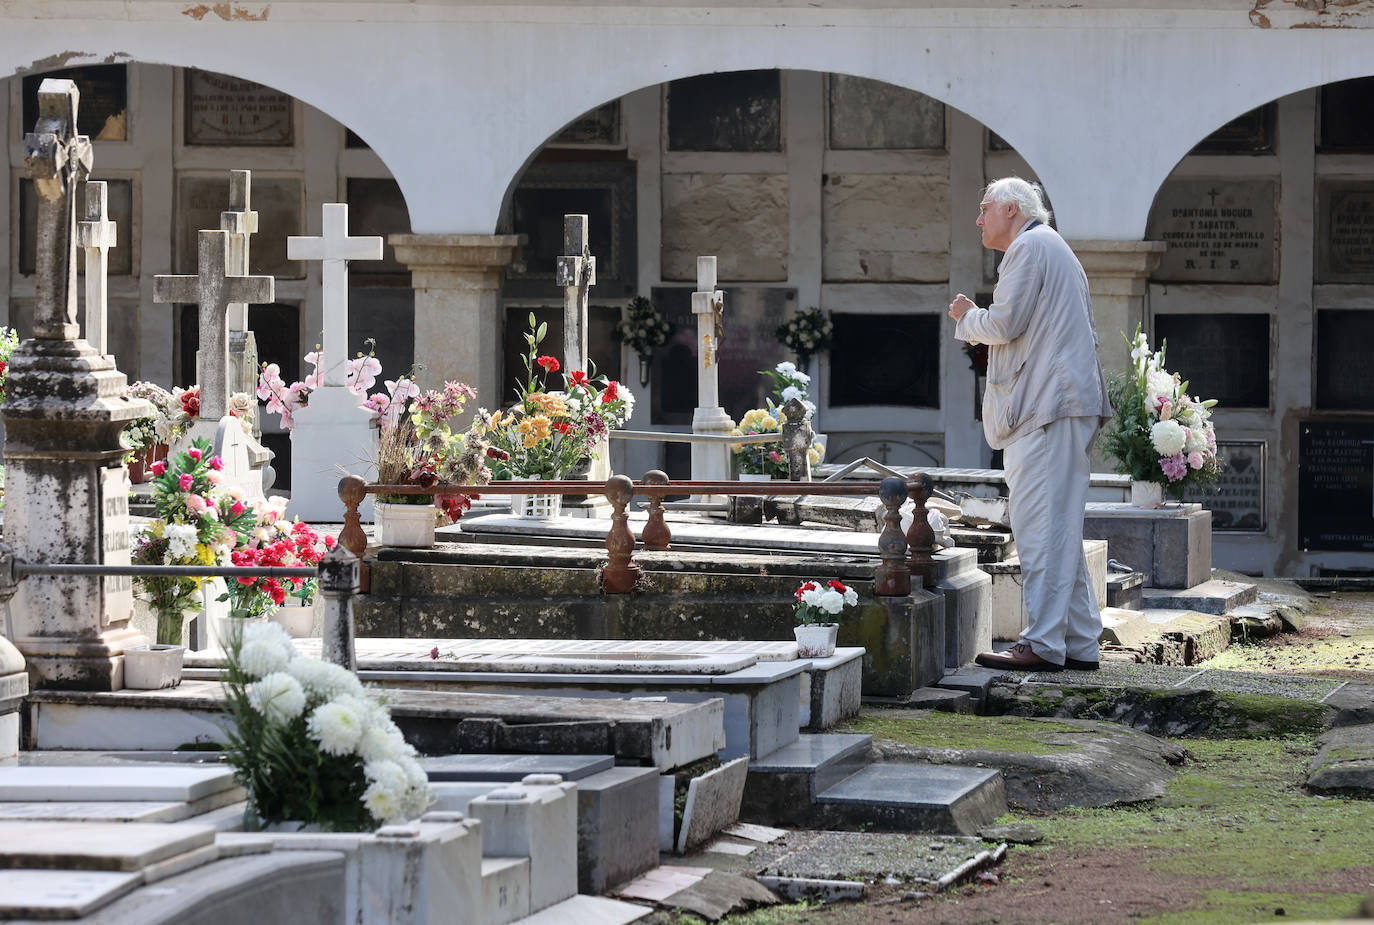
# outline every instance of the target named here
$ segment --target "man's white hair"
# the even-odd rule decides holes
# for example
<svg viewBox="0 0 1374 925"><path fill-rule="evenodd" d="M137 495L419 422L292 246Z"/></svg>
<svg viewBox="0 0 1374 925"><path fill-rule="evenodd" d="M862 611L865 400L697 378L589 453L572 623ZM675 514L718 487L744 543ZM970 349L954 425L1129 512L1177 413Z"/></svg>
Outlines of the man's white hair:
<svg viewBox="0 0 1374 925"><path fill-rule="evenodd" d="M999 179L992 182L986 187L984 197L986 201L997 203L1011 203L1016 205L1020 214L1029 221L1039 221L1048 225L1052 216L1046 206L1042 188L1037 184L1032 183L1018 177L1013 176Z"/></svg>

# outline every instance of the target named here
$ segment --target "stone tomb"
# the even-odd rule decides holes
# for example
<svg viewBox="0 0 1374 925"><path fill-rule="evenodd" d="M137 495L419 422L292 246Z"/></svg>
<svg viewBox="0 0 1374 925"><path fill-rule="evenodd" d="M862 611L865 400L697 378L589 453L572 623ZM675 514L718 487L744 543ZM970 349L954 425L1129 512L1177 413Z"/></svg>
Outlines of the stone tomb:
<svg viewBox="0 0 1374 925"><path fill-rule="evenodd" d="M1208 580L1211 574L1212 554L1211 513L1197 503L1171 503L1159 510L1147 510L1129 504L1088 502L1084 521L1084 538L1107 540L1111 557L1143 574L1146 587L1174 589L1191 588Z"/></svg>

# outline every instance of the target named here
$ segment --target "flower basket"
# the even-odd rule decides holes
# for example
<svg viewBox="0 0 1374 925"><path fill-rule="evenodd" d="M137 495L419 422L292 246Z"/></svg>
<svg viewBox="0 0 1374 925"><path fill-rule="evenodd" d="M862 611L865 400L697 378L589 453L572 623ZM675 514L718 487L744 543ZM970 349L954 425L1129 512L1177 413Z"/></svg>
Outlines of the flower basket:
<svg viewBox="0 0 1374 925"><path fill-rule="evenodd" d="M378 501L374 503L377 544L384 546L414 548L424 548L434 546L437 510L433 504L416 505L412 504L397 504Z"/></svg>
<svg viewBox="0 0 1374 925"><path fill-rule="evenodd" d="M798 649L798 658L824 658L833 656L835 652L839 623L810 623L793 627Z"/></svg>
<svg viewBox="0 0 1374 925"><path fill-rule="evenodd" d="M514 516L529 519L545 520L560 516L563 496L558 494L542 494L522 495L511 495L511 511ZM518 479L515 481L536 481L540 479L536 476L529 479Z"/></svg>
<svg viewBox="0 0 1374 925"><path fill-rule="evenodd" d="M124 686L129 689L154 690L178 686L181 679L185 647L178 645L153 644L126 649L124 653Z"/></svg>

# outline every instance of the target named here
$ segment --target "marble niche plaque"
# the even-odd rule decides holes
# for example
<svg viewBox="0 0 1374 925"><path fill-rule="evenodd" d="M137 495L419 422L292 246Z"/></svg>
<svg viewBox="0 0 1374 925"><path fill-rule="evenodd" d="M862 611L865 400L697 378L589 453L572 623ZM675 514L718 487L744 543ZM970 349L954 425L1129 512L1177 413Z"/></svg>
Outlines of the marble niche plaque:
<svg viewBox="0 0 1374 925"><path fill-rule="evenodd" d="M1366 411L1374 409L1374 366L1371 362L1371 348L1374 344L1374 311L1354 309L1322 309L1317 312L1316 407L1326 410L1347 410Z"/></svg>
<svg viewBox="0 0 1374 925"><path fill-rule="evenodd" d="M133 181L129 179L93 177L107 184L108 218L117 223L116 246L107 250L107 275L112 276L130 275L134 266L133 251L134 238L133 233ZM19 217L20 221L19 268L21 274L30 275L35 273L35 243L38 202L33 181L27 178L19 178ZM84 258L78 250L78 275L84 275ZM84 210L83 201L78 207ZM84 211L78 215L84 217Z"/></svg>
<svg viewBox="0 0 1374 925"><path fill-rule="evenodd" d="M900 314L834 313L830 316L834 326L833 342L830 354L831 371L843 371L843 375L832 374L829 378L829 404L834 407L872 406L922 407L938 408L940 404L940 316L933 314Z"/></svg>
<svg viewBox="0 0 1374 925"><path fill-rule="evenodd" d="M948 176L901 174L830 174L822 179L823 250L822 271L826 282L935 282L949 279L950 205Z"/></svg>
<svg viewBox="0 0 1374 925"><path fill-rule="evenodd" d="M250 240L250 273L293 279L304 277L303 264L286 258L286 237L292 235L303 235L302 210L303 187L301 178L294 176L264 176L255 172L252 178L252 206L259 216L259 230ZM211 174L182 174L178 176L176 217L177 223L175 262L178 273L194 275L197 271L198 230L221 228L221 213L229 208L229 177L224 171Z"/></svg>
<svg viewBox="0 0 1374 925"><path fill-rule="evenodd" d="M131 562L131 544L128 500L129 496L125 469L101 469L100 521L103 552L101 562L107 566L128 566ZM113 621L129 619L133 612L132 578L128 575L103 577L103 610L101 614L101 626L107 626Z"/></svg>
<svg viewBox="0 0 1374 925"><path fill-rule="evenodd" d="M662 175L661 265L664 280L696 281L696 257L717 255L719 281L782 281L787 279L789 242L789 177L785 174L722 174L686 173Z"/></svg>
<svg viewBox="0 0 1374 925"><path fill-rule="evenodd" d="M922 93L876 80L831 73L828 79L828 113L829 147L833 150L918 149L943 149L945 145L944 104Z"/></svg>
<svg viewBox="0 0 1374 925"><path fill-rule="evenodd" d="M1257 154L1272 152L1274 147L1273 139L1277 108L1275 103L1271 102L1248 112L1232 120L1213 132L1191 150L1189 154L1198 155Z"/></svg>
<svg viewBox="0 0 1374 925"><path fill-rule="evenodd" d="M1218 454L1225 464L1219 476L1214 491L1185 491L1183 501L1200 503L1212 512L1213 530L1238 533L1263 532L1266 528L1265 502L1266 484L1265 467L1266 441L1218 441Z"/></svg>
<svg viewBox="0 0 1374 925"><path fill-rule="evenodd" d="M1320 88L1318 113L1319 125L1319 150L1374 150L1374 78L1363 77L1329 84Z"/></svg>
<svg viewBox="0 0 1374 925"><path fill-rule="evenodd" d="M22 82L23 108L18 140L22 140L25 133L32 131L38 115L38 91L43 80L49 78L73 80L80 94L77 118L78 133L87 135L92 141L128 141L128 79L127 66L123 64L85 66L25 75Z"/></svg>
<svg viewBox="0 0 1374 925"><path fill-rule="evenodd" d="M184 144L200 146L290 146L294 144L294 98L290 95L258 83L214 72L188 68L184 73Z"/></svg>
<svg viewBox="0 0 1374 925"><path fill-rule="evenodd" d="M1154 344L1167 344L1167 368L1186 371L1190 394L1206 399L1216 399L1223 408L1267 408L1270 404L1271 315L1261 313L1232 313L1198 314L1156 314L1154 321Z"/></svg>
<svg viewBox="0 0 1374 925"><path fill-rule="evenodd" d="M1167 181L1157 195L1148 220L1146 238L1163 241L1169 246L1151 279L1168 282L1273 283L1277 278L1276 182L1267 180L1237 181L1192 179Z"/></svg>
<svg viewBox="0 0 1374 925"><path fill-rule="evenodd" d="M724 286L724 337L720 347L718 378L721 407L736 421L749 409L764 407L764 398L772 392L768 381L758 370L770 369L783 360L796 360L775 338L775 329L795 312L796 301L795 289ZM691 314L691 287L662 288L652 290L652 301L676 329L671 339L653 353L651 423L690 426L697 399L696 317Z"/></svg>
<svg viewBox="0 0 1374 925"><path fill-rule="evenodd" d="M1374 550L1374 423L1367 421L1320 421L1299 422L1299 548L1303 550Z"/></svg>
<svg viewBox="0 0 1374 925"><path fill-rule="evenodd" d="M779 70L752 70L700 75L672 81L667 90L667 130L669 150L707 152L777 152L782 150L781 83Z"/></svg>
<svg viewBox="0 0 1374 925"><path fill-rule="evenodd" d="M1325 181L1318 184L1318 222L1316 246L1317 263L1316 276L1319 282L1346 283L1361 283L1374 282L1374 181Z"/></svg>

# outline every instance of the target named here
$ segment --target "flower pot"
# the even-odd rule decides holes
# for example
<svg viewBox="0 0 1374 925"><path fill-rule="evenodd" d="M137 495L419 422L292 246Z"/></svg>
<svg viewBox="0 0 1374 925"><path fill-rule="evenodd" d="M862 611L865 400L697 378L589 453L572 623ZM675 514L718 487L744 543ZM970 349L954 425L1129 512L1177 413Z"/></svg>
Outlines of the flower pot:
<svg viewBox="0 0 1374 925"><path fill-rule="evenodd" d="M374 505L377 544L383 546L417 548L433 546L435 542L436 510L433 504L413 505L388 503L377 501Z"/></svg>
<svg viewBox="0 0 1374 925"><path fill-rule="evenodd" d="M221 649L226 651L240 642L244 626L250 623L264 623L268 621L268 617L249 617L235 616L231 615L227 616L216 616L210 619L210 627L214 645Z"/></svg>
<svg viewBox="0 0 1374 925"><path fill-rule="evenodd" d="M1145 509L1158 509L1163 507L1163 487L1159 482L1134 480L1130 484L1130 503L1137 507Z"/></svg>
<svg viewBox="0 0 1374 925"><path fill-rule="evenodd" d="M794 626L794 634L797 642L799 658L823 658L833 656L835 652L839 623L813 623Z"/></svg>
<svg viewBox="0 0 1374 925"><path fill-rule="evenodd" d="M124 686L131 689L154 690L176 686L180 684L185 647L178 645L166 645L155 644L128 648L124 653Z"/></svg>
<svg viewBox="0 0 1374 925"><path fill-rule="evenodd" d="M532 495L511 495L511 510L513 515L521 518L547 520L560 515L563 496L556 494L536 494ZM540 477L536 476L526 479L518 479L515 481L539 481Z"/></svg>
<svg viewBox="0 0 1374 925"><path fill-rule="evenodd" d="M154 462L167 458L169 448L167 444L155 443L143 448L133 455L133 459L128 463L128 470L131 483L137 484L146 482L151 476L151 467Z"/></svg>
<svg viewBox="0 0 1374 925"><path fill-rule="evenodd" d="M273 613L269 616L270 620L282 626L292 638L309 638L316 635L317 606L322 600L322 596L317 594L314 602L306 604L295 598L289 598Z"/></svg>

